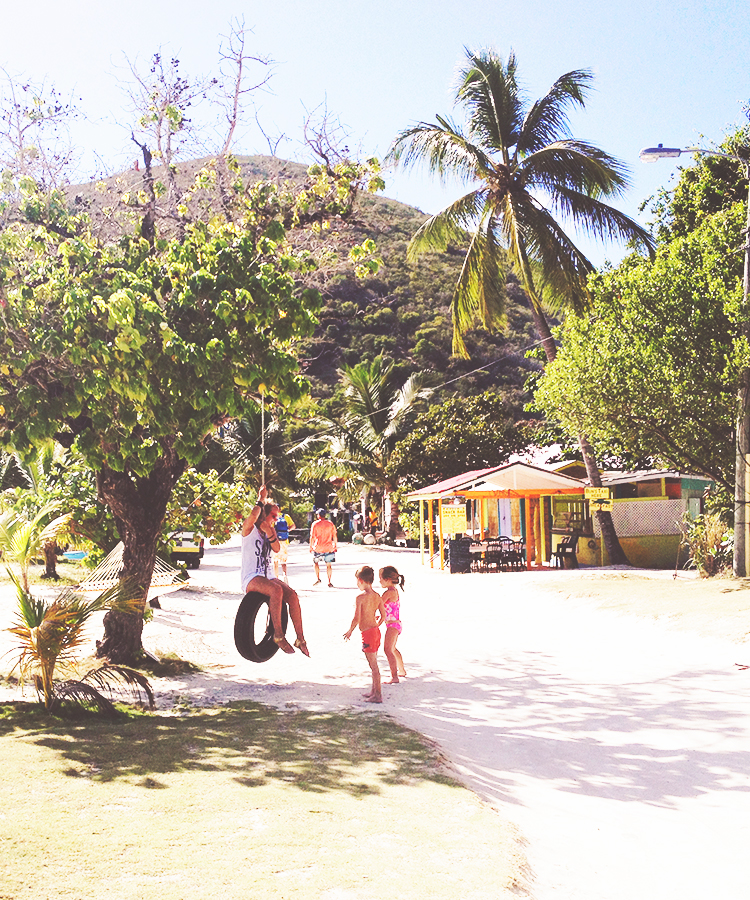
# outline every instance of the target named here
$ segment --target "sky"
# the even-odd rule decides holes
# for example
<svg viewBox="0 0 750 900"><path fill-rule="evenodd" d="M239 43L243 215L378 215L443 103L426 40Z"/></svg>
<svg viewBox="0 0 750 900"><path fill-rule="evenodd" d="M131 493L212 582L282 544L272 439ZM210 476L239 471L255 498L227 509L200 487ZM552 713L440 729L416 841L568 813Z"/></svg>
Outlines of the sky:
<svg viewBox="0 0 750 900"><path fill-rule="evenodd" d="M645 225L650 217L638 207L662 187L669 187L680 164L690 164L689 156L648 165L639 162L638 152L647 145L717 147L726 133L747 122L744 109L750 100L750 32L747 0L567 0L524 0L462 0L453 3L423 0L280 0L262 3L239 0L117 0L36 0L31 6L4 0L0 63L11 75L54 84L65 96L72 95L88 117L77 125L76 140L88 148L84 168L97 154L112 169L129 167L135 158L123 85L129 75L126 59L144 67L155 51L179 58L184 76L215 74L221 37L228 34L231 20L244 19L250 52L275 60L269 89L256 97L258 119L267 135L284 135L277 154L302 160L301 128L306 112L324 105L348 129L348 146L383 158L396 133L420 121L434 121L436 114L460 116L451 103L455 73L464 60L464 49L494 48L504 59L513 48L521 80L531 99L542 96L560 75L573 69L591 69L596 79L585 108L571 118L574 136L595 143L631 167L631 189L615 205ZM461 195L464 189L460 184L439 185L423 172L387 172L385 195L433 213ZM268 142L255 125L242 134L236 153L268 153ZM596 245L582 238L582 247L597 265L622 258L623 247Z"/></svg>

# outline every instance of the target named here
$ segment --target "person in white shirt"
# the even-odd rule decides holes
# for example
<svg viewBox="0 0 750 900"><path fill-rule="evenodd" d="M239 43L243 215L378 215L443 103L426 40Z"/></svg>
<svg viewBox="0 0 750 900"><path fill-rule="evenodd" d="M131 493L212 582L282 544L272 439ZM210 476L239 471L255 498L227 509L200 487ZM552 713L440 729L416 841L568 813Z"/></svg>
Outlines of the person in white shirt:
<svg viewBox="0 0 750 900"><path fill-rule="evenodd" d="M286 603L296 636L294 644L305 656L310 656L304 636L299 598L296 592L278 578L269 577L269 567L271 552L279 552L279 542L274 523L279 513L279 506L266 502L267 490L264 484L259 491L258 502L242 523L241 568L241 579L244 592L255 591L268 596L275 643L286 653L294 653L294 649L285 638L282 625L282 606Z"/></svg>

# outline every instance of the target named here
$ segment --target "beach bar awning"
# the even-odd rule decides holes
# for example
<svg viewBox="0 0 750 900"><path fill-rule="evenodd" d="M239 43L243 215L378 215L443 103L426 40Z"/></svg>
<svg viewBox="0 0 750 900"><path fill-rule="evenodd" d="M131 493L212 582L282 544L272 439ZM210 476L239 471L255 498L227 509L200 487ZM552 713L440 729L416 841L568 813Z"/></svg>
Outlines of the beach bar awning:
<svg viewBox="0 0 750 900"><path fill-rule="evenodd" d="M443 505L446 500L458 503L468 500L482 500L508 498L528 500L558 494L584 494L585 485L581 480L555 471L519 461L485 469L471 471L455 477L438 482L407 494L407 500L419 501L420 517L420 547L424 563L424 539L425 505L427 509L427 519L432 523L432 503L437 500L437 518L440 564L440 569L444 567ZM432 525L429 531L429 553L431 566L435 554ZM530 530L529 505L527 501L526 506L527 524L527 534ZM527 558L527 567L531 568L531 561Z"/></svg>
<svg viewBox="0 0 750 900"><path fill-rule="evenodd" d="M454 493L467 497L476 497L515 496L520 497L545 495L557 493L584 493L585 485L578 479L561 473L520 462L513 462L505 465L483 475L470 486L460 486Z"/></svg>

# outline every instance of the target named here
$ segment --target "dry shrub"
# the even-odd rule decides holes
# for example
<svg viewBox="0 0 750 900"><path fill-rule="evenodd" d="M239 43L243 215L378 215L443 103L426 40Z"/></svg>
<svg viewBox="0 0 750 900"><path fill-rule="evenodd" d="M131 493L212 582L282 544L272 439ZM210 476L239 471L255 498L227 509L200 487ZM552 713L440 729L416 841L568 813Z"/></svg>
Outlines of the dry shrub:
<svg viewBox="0 0 750 900"><path fill-rule="evenodd" d="M681 526L683 538L682 543L688 548L689 556L686 568L696 568L702 577L711 577L721 573L731 566L733 554L733 530L728 527L719 513L710 512L692 519L686 516Z"/></svg>

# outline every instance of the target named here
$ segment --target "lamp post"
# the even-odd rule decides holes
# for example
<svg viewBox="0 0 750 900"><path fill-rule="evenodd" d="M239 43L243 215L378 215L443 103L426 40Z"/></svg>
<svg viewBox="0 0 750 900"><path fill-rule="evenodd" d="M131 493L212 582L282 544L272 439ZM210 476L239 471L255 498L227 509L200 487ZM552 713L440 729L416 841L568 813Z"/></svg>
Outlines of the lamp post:
<svg viewBox="0 0 750 900"><path fill-rule="evenodd" d="M734 539L733 571L736 577L746 577L750 572L748 566L750 562L750 369L747 365L742 368L739 379L736 420ZM664 158L677 158L683 153L699 153L736 160L743 166L748 183L748 213L745 236L742 319L742 336L750 342L750 323L746 320L750 290L750 162L736 155L697 147L681 148L666 148L661 145L643 149L639 155L642 162L654 162Z"/></svg>

